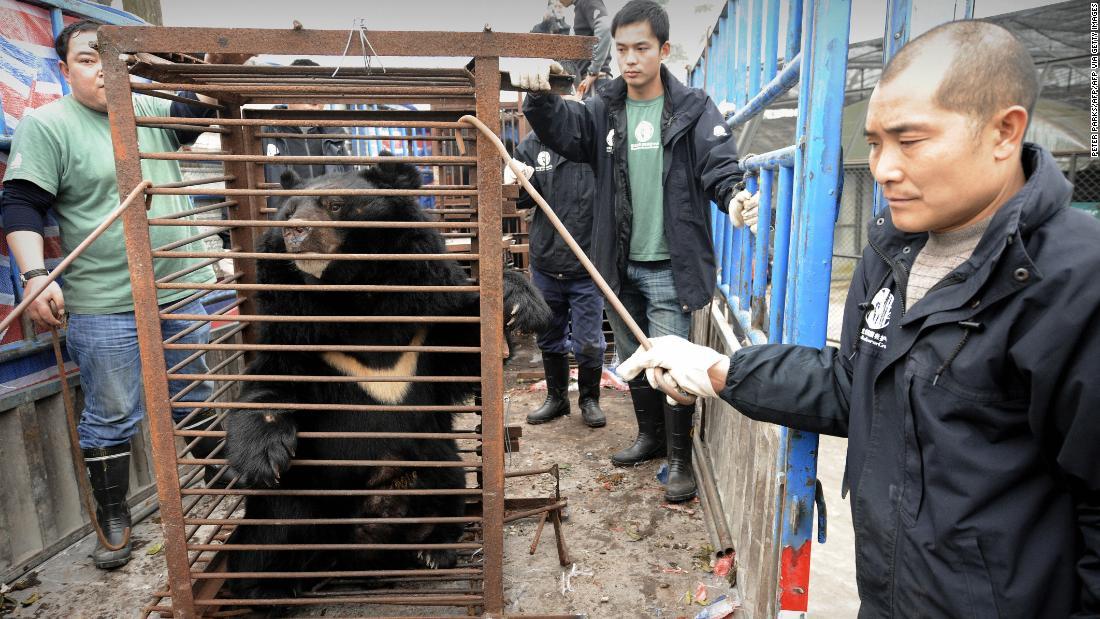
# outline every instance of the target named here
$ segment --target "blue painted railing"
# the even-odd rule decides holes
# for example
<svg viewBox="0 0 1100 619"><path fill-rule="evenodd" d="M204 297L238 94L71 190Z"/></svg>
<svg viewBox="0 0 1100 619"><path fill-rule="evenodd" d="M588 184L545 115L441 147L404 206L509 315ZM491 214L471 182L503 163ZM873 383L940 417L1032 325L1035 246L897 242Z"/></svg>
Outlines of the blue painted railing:
<svg viewBox="0 0 1100 619"><path fill-rule="evenodd" d="M729 0L709 38L704 54L688 76L692 85L705 88L714 100L732 103L736 108L726 121L735 131L759 116L774 101L799 83L798 114L794 145L742 159L747 191L760 194L758 233L754 235L746 228L734 228L725 213L712 205L713 237L719 267L718 288L740 330L751 344L790 343L819 347L825 345L829 300L833 234L841 175L840 144L851 0L786 0L787 29L781 71L779 65L780 0ZM778 600L779 616L796 616L807 611L811 538L815 505L817 435L783 428L776 460L785 480L783 493L775 496L774 538L781 543Z"/></svg>

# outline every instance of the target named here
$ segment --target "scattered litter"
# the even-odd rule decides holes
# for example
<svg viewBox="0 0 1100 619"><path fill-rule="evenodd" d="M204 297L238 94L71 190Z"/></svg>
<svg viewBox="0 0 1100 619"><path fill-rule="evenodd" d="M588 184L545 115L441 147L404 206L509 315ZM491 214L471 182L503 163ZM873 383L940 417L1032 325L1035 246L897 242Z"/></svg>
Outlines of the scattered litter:
<svg viewBox="0 0 1100 619"><path fill-rule="evenodd" d="M5 590L20 591L42 584L37 571L33 571L29 573L22 579L14 583Z"/></svg>
<svg viewBox="0 0 1100 619"><path fill-rule="evenodd" d="M28 607L36 603L42 596L39 592L35 592L21 602L22 606Z"/></svg>
<svg viewBox="0 0 1100 619"><path fill-rule="evenodd" d="M162 551L164 546L163 542L158 542L149 547L145 553L149 556L154 556L158 554Z"/></svg>
<svg viewBox="0 0 1100 619"><path fill-rule="evenodd" d="M682 504L662 503L660 506L665 509L673 511L681 512L689 516L695 515L696 511L697 510L687 507Z"/></svg>
<svg viewBox="0 0 1100 619"><path fill-rule="evenodd" d="M733 566L735 558L735 554L729 554L731 555L724 556L716 561L712 572L716 577L723 578L729 581L733 573Z"/></svg>
<svg viewBox="0 0 1100 619"><path fill-rule="evenodd" d="M674 567L663 568L661 572L668 574L685 574L690 573L679 566L672 566Z"/></svg>
<svg viewBox="0 0 1100 619"><path fill-rule="evenodd" d="M626 525L625 531L626 535L633 541L636 542L641 540L645 537L639 531L637 523L631 522Z"/></svg>
<svg viewBox="0 0 1100 619"><path fill-rule="evenodd" d="M668 477L669 471L667 462L661 464L656 474L656 479L662 484L667 485L668 481Z"/></svg>
<svg viewBox="0 0 1100 619"><path fill-rule="evenodd" d="M729 596L724 595L718 598L712 603L701 610L696 614L694 619L725 619L731 616L737 609L741 607L740 599L736 595L735 591L732 589Z"/></svg>
<svg viewBox="0 0 1100 619"><path fill-rule="evenodd" d="M700 605L704 605L708 597L707 587L703 582L698 582L694 593L693 598L696 603Z"/></svg>
<svg viewBox="0 0 1100 619"><path fill-rule="evenodd" d="M601 473L596 476L596 481L602 485L606 491L612 491L623 485L625 477L624 473L619 472L617 473Z"/></svg>
<svg viewBox="0 0 1100 619"><path fill-rule="evenodd" d="M609 603L610 599L609 596L602 596L600 599L600 603Z"/></svg>
<svg viewBox="0 0 1100 619"><path fill-rule="evenodd" d="M612 389L618 391L624 392L629 390L628 385L615 374L604 367L600 382L600 388ZM578 386L577 380L578 378L577 368L572 368L569 373L570 381L568 391L578 391ZM544 392L547 388L545 379L534 381L528 388L529 392Z"/></svg>
<svg viewBox="0 0 1100 619"><path fill-rule="evenodd" d="M579 568L574 562L568 570L563 569L561 573L561 583L560 587L561 595L564 596L568 592L573 592L572 582L572 578L578 576L594 576L594 571Z"/></svg>

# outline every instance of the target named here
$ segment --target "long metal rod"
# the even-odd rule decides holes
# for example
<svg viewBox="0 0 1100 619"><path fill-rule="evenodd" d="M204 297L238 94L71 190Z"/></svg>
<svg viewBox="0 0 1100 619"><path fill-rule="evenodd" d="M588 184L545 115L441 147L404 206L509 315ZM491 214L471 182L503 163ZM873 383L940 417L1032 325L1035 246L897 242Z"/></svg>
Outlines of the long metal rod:
<svg viewBox="0 0 1100 619"><path fill-rule="evenodd" d="M459 165L468 166L475 165L477 161L476 157L460 156L364 156L342 155L309 156L216 154L206 153L146 151L141 153L141 158L150 160L189 161L226 161L258 163L305 164L337 163L361 165L387 163L406 163L416 165ZM189 185L179 183L157 185L156 188L180 187ZM190 184L205 184L192 182ZM221 177L222 181L227 177Z"/></svg>
<svg viewBox="0 0 1100 619"><path fill-rule="evenodd" d="M470 96L474 94L474 89L467 87L429 86L406 87L359 85L361 86L345 86L320 84L310 85L274 85L236 84L132 82L131 89L136 92L165 91L177 91L186 90L197 93L228 93L236 95L292 95L298 92L304 96L339 94L362 95L388 95L405 97L410 96L453 97Z"/></svg>
<svg viewBox="0 0 1100 619"><path fill-rule="evenodd" d="M231 126L241 126L263 127L267 126L306 127L354 127L426 129L466 129L465 125L456 121L426 121L404 120L399 121L364 119L331 120L319 119L269 119L247 118L200 118L178 117L159 117L147 116L137 118L137 125L142 126L157 124L188 124L233 127Z"/></svg>
<svg viewBox="0 0 1100 619"><path fill-rule="evenodd" d="M118 206L109 213L105 219L54 268L47 277L46 284L37 291L24 297L22 301L0 322L0 338L2 338L12 323L21 316L24 312L50 284L57 280L66 269L85 251L88 246L96 240L150 187L152 183L148 181L141 181L127 195Z"/></svg>
<svg viewBox="0 0 1100 619"><path fill-rule="evenodd" d="M284 189L248 189L218 188L216 191L217 195L232 196L382 196L389 197L412 196L477 196L477 189L460 190L430 189L345 189L317 188L288 190ZM151 195L208 195L212 193L211 189L180 188L168 188L158 189L150 188L146 192Z"/></svg>
<svg viewBox="0 0 1100 619"><path fill-rule="evenodd" d="M652 346L648 338L585 253L546 201L526 178L518 163L512 159L504 145L495 134L477 118L468 115L462 117L459 121L470 124L479 130L497 150L500 155L542 211L548 220L583 266L612 307L620 316L638 341L646 350ZM695 402L695 396L681 392L672 380L661 368L655 368L654 373L661 391L680 404L689 405Z"/></svg>
<svg viewBox="0 0 1100 619"><path fill-rule="evenodd" d="M318 323L454 323L475 324L480 322L480 316L386 316L340 315L320 316L252 315L232 315L229 320L235 322L261 322L284 323L305 322ZM206 314L186 314L160 313L160 320L205 321L216 321L225 320L225 317Z"/></svg>

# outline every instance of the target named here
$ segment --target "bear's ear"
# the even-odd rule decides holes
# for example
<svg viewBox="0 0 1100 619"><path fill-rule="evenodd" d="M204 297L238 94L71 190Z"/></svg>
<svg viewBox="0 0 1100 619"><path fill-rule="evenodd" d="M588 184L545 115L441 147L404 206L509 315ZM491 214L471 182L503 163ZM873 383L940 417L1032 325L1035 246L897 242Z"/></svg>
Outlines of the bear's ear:
<svg viewBox="0 0 1100 619"><path fill-rule="evenodd" d="M293 169L287 169L280 175L280 183L283 189L293 189L300 186L303 183L301 178Z"/></svg>
<svg viewBox="0 0 1100 619"><path fill-rule="evenodd" d="M421 178L420 171L413 165L406 163L381 163L364 169L362 173L362 177L381 188L404 188L415 189L421 187ZM382 149L378 155L384 157L392 156L391 152Z"/></svg>

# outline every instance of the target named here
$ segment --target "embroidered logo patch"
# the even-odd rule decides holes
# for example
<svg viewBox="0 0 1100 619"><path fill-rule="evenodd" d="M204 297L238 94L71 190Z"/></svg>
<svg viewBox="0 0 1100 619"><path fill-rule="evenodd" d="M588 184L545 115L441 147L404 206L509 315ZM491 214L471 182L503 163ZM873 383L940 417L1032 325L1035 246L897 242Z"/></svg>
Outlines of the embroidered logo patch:
<svg viewBox="0 0 1100 619"><path fill-rule="evenodd" d="M860 329L860 340L882 349L886 349L887 337L880 331L890 324L892 309L895 298L890 288L882 288L873 298L871 302L872 308L867 311L864 317L865 326Z"/></svg>
<svg viewBox="0 0 1100 619"><path fill-rule="evenodd" d="M552 170L553 166L550 165L550 156L549 152L544 150L539 153L536 158L536 164L535 170L541 172Z"/></svg>
<svg viewBox="0 0 1100 619"><path fill-rule="evenodd" d="M715 137L721 137L727 134L725 126L721 124L714 126L713 133Z"/></svg>
<svg viewBox="0 0 1100 619"><path fill-rule="evenodd" d="M606 145L607 143L606 152L611 153L613 149L614 143L614 139L615 131L613 127L609 131L606 137Z"/></svg>

